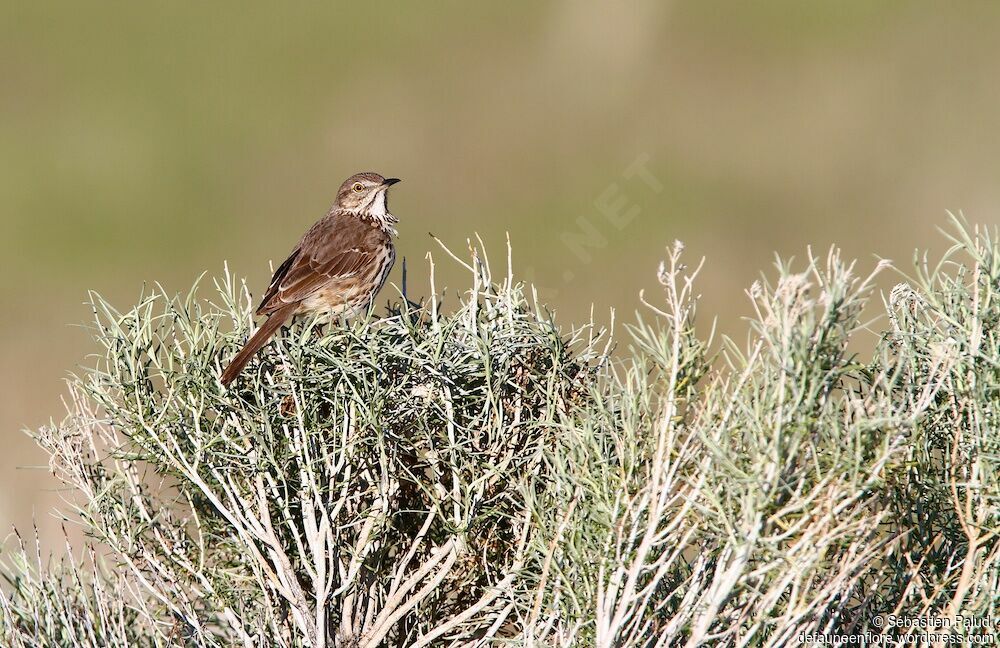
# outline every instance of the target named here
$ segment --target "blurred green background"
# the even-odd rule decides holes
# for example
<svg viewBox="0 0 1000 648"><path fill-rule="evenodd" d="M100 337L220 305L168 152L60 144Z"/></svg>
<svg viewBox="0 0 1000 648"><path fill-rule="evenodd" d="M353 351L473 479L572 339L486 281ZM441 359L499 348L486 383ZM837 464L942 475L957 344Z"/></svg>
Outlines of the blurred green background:
<svg viewBox="0 0 1000 648"><path fill-rule="evenodd" d="M59 496L23 430L61 416L62 377L95 350L76 323L87 321L86 291L93 288L125 307L148 281L183 291L204 269L217 274L226 260L259 294L268 279L268 260L281 261L301 232L325 212L341 179L358 170L373 170L405 179L391 196L414 295L425 294L426 252L435 249L429 231L461 250L465 238L479 231L500 260L505 231L511 233L516 270L536 283L565 322L582 320L592 302L630 317L640 289L655 286L655 266L672 239L684 239L692 259L705 255L702 318L719 315L721 330L737 333L748 303L743 291L779 254L802 256L807 243L821 250L835 242L870 266L876 254L908 264L914 247L944 247L934 228L945 223L945 209L963 210L972 221L992 222L1000 197L997 115L1000 108L1000 4L873 0L724 2L708 1L437 3L49 2L6 1L0 4L0 250L3 262L0 370L0 526L28 524L37 515L44 535L57 528L48 512ZM466 279L438 254L441 283L464 286Z"/></svg>

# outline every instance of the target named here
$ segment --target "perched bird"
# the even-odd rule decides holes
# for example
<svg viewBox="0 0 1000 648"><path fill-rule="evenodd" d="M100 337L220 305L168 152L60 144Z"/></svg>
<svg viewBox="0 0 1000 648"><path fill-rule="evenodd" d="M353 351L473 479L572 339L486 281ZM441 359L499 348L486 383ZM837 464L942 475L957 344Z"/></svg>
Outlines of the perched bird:
<svg viewBox="0 0 1000 648"><path fill-rule="evenodd" d="M384 284L395 261L393 238L397 233L394 226L399 220L388 211L387 190L400 180L369 172L352 175L340 187L333 208L305 233L289 256L276 270L256 312L268 318L224 370L220 381L226 387L236 378L254 355L282 325L296 315L311 314L331 316L350 316L366 310Z"/></svg>

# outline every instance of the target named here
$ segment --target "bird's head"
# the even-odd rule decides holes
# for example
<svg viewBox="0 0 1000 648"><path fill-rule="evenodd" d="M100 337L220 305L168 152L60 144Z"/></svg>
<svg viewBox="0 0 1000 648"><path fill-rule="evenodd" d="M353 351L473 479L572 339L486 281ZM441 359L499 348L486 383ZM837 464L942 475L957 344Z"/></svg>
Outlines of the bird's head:
<svg viewBox="0 0 1000 648"><path fill-rule="evenodd" d="M377 173L369 172L362 172L349 177L341 186L337 194L336 209L357 215L371 218L386 226L399 221L388 211L387 198L388 188L401 180L394 178L385 178Z"/></svg>

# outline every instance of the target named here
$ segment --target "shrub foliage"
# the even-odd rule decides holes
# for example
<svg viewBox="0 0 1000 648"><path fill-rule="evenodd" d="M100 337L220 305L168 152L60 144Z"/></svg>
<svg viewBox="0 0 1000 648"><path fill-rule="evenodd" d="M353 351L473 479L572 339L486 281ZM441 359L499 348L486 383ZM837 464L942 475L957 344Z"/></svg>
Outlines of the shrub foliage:
<svg viewBox="0 0 1000 648"><path fill-rule="evenodd" d="M1000 588L1000 435L1000 248L995 236L956 222L953 246L939 263L918 257L914 274L883 299L876 352L866 361L851 351L873 328L865 324L876 273L859 273L834 250L798 268L779 262L775 281L756 281L747 293L754 309L746 344L702 338L695 332L696 268L685 268L678 243L659 270L663 292L625 332L559 328L531 291L511 276L494 277L482 251L463 262L472 286L447 313L436 296L422 306L401 299L384 317L336 324L298 323L265 349L229 391L218 383L220 368L252 328L250 294L226 272L207 301L199 286L181 297L157 289L123 312L94 295L95 336L102 350L91 368L69 382L68 416L34 435L73 494L67 501L90 538L83 560L69 547L63 561L43 561L22 542L8 543L3 573L9 585L0 597L0 629L6 645L366 646L777 646L795 644L810 633L892 634L884 615L936 618L958 634L984 632L959 620L996 616Z"/></svg>

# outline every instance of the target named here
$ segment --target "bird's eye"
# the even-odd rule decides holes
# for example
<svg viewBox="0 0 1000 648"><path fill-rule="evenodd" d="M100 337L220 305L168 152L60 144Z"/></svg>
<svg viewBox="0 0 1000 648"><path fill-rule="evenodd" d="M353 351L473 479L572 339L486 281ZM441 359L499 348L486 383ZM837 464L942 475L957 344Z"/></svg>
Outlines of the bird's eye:
<svg viewBox="0 0 1000 648"><path fill-rule="evenodd" d="M362 183L358 182L353 185L353 190L356 192L360 192L362 191L364 187L363 187Z"/></svg>

